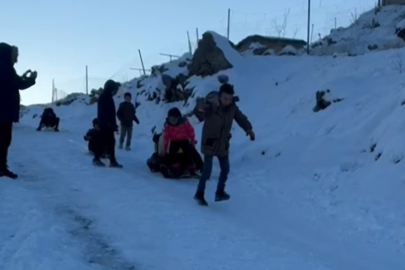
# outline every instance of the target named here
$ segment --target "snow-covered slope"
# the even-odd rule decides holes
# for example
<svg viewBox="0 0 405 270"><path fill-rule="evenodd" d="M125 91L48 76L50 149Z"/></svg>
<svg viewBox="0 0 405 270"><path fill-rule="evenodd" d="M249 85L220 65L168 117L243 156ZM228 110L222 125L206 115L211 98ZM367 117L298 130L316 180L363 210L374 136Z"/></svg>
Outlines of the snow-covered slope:
<svg viewBox="0 0 405 270"><path fill-rule="evenodd" d="M324 37L313 45L312 54L317 55L327 55L340 54L359 55L371 51L392 49L405 47L405 43L403 39L405 35L400 31L405 29L405 6L401 5L392 5L381 8L377 7L361 15L357 18L353 16L353 21L352 25L346 28L342 28L332 29L330 35Z"/></svg>
<svg viewBox="0 0 405 270"><path fill-rule="evenodd" d="M405 219L405 210L403 166L405 151L405 123L404 119L405 85L402 63L405 58L405 49L382 51L355 57L277 56L265 57L235 54L228 43L221 43L221 37L215 35L217 42L234 67L218 74L228 76L240 99L239 106L252 122L257 136L256 142L250 142L235 123L231 145L231 172L228 191L235 196L230 205L238 201L250 206L254 197L260 196L265 204L256 206L271 215L272 207L281 207L312 223L315 228L334 223L332 231L337 231L348 239L354 235L359 238L382 246L389 246L405 255L405 233L403 226ZM193 95L185 102L166 103L156 97L163 97L162 73L128 82L121 91L130 91L140 105L136 111L142 123L134 128L133 151L130 157L143 163L152 152L151 130L155 127L161 128L168 109L177 106L185 113L191 112L197 98L219 88L220 84L216 76L202 78L194 76L188 79L187 88L193 89ZM62 119L61 127L75 143L79 142L96 114L96 106L75 102L67 106L55 106L55 110ZM190 56L185 55L182 59L165 64L163 73L174 77L179 74L187 75L188 71L184 64ZM341 100L318 112L313 111L316 101L316 92L328 90L331 100ZM43 107L28 107L20 124L35 127L39 120L33 116L39 114ZM190 117L199 135L202 127L195 118ZM191 199L195 186L190 186L188 191ZM141 181L145 181L147 173L143 173ZM245 206L241 213L249 213ZM118 153L118 159L127 154ZM123 100L117 96L116 103ZM173 189L178 188L173 182Z"/></svg>

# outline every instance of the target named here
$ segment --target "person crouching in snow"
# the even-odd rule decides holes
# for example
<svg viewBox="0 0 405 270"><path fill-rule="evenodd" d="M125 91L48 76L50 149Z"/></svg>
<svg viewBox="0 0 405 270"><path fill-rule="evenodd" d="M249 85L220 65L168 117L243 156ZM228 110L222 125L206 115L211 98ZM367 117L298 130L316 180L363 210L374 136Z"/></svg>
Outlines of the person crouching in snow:
<svg viewBox="0 0 405 270"><path fill-rule="evenodd" d="M139 120L136 115L136 110L134 104L132 104L131 99L131 95L128 91L124 96L125 101L120 104L118 109L117 112L117 117L120 121L121 126L120 127L120 131L119 148L122 149L125 138L126 136L126 147L125 149L129 151L130 149L132 136L133 126L133 122L140 123Z"/></svg>
<svg viewBox="0 0 405 270"><path fill-rule="evenodd" d="M165 158L169 160L171 155L175 155L181 150L190 161L195 164L195 168L193 168L191 173L195 173L202 170L203 162L201 157L195 147L196 142L195 137L195 132L193 127L186 118L182 117L182 115L179 109L175 107L169 110L167 119L164 127L163 136L163 153L168 154Z"/></svg>
<svg viewBox="0 0 405 270"><path fill-rule="evenodd" d="M59 131L60 118L58 117L57 116L52 108L45 108L41 117L41 118L37 131L41 131L41 129L45 127L48 128L54 128L55 133L56 132L60 132Z"/></svg>
<svg viewBox="0 0 405 270"><path fill-rule="evenodd" d="M84 137L84 141L88 141L88 148L89 152L93 154L95 156L99 156L103 157L106 151L106 148L103 142L98 124L98 119L96 118L92 120L93 128L88 130L88 131Z"/></svg>
<svg viewBox="0 0 405 270"><path fill-rule="evenodd" d="M255 140L255 135L252 130L252 125L246 116L240 110L236 104L234 98L234 89L232 85L228 84L223 84L220 88L219 92L212 92L208 94L204 102L195 106L194 113L200 121L205 121L203 127L202 134L201 149L204 156L204 166L194 198L199 204L207 205L204 194L207 180L211 177L214 155L218 158L221 171L220 174L215 197L215 201L230 200L230 195L225 192L225 187L230 169L229 158L229 151L231 135L230 131L234 120L246 133L252 141Z"/></svg>

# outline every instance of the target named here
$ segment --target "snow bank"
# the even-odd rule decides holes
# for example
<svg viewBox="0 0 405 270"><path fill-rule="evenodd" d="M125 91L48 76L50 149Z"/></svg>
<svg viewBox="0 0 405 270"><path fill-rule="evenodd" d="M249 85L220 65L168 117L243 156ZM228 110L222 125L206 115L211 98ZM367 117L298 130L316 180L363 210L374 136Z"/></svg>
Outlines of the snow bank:
<svg viewBox="0 0 405 270"><path fill-rule="evenodd" d="M360 55L371 51L392 49L404 47L405 43L402 38L398 36L398 32L404 28L405 6L399 6L392 5L381 8L377 7L363 14L352 23L349 27L345 28L332 29L330 34L312 45L312 55L332 55L335 53L346 53L352 55Z"/></svg>

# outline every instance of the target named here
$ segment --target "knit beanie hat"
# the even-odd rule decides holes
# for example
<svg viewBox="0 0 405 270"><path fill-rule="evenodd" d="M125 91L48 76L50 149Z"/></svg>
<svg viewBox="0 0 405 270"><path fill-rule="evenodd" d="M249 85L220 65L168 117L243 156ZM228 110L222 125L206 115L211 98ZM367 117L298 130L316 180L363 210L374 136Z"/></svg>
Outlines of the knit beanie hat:
<svg viewBox="0 0 405 270"><path fill-rule="evenodd" d="M180 111L177 107L175 107L171 109L168 112L168 117L171 117L180 118L182 115Z"/></svg>

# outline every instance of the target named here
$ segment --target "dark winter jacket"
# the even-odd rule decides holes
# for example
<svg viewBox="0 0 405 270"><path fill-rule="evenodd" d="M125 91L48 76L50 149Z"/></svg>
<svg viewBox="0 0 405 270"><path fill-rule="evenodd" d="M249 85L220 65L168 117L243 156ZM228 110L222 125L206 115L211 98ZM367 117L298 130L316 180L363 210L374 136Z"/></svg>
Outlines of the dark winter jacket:
<svg viewBox="0 0 405 270"><path fill-rule="evenodd" d="M45 108L42 115L42 119L44 120L48 120L55 119L57 117L52 108Z"/></svg>
<svg viewBox="0 0 405 270"><path fill-rule="evenodd" d="M133 103L124 101L119 106L117 113L117 117L120 121L122 126L133 126L133 121L135 121L138 125L139 123L139 121L136 115L136 112L134 104Z"/></svg>
<svg viewBox="0 0 405 270"><path fill-rule="evenodd" d="M18 76L13 66L12 59L11 59L13 47L5 43L0 43L0 122L19 122L20 99L20 95L19 90L24 90L34 85L36 80L32 78L25 78Z"/></svg>
<svg viewBox="0 0 405 270"><path fill-rule="evenodd" d="M219 96L219 92L210 92L202 102L195 107L194 112L198 119L204 120L203 131L202 129L201 151L204 155L224 157L229 154L230 143L233 120L235 120L240 127L246 132L251 131L252 129L252 125L246 116L241 111L238 107L235 102L231 103L227 108L220 105Z"/></svg>
<svg viewBox="0 0 405 270"><path fill-rule="evenodd" d="M101 132L97 129L94 128L89 130L88 131L84 137L85 141L88 141L88 148L91 149L96 149L102 145L102 139L100 133Z"/></svg>
<svg viewBox="0 0 405 270"><path fill-rule="evenodd" d="M105 84L103 93L99 96L98 103L98 123L100 128L111 128L117 131L118 129L116 118L116 111L113 96L118 90L120 85L112 80L108 80Z"/></svg>

